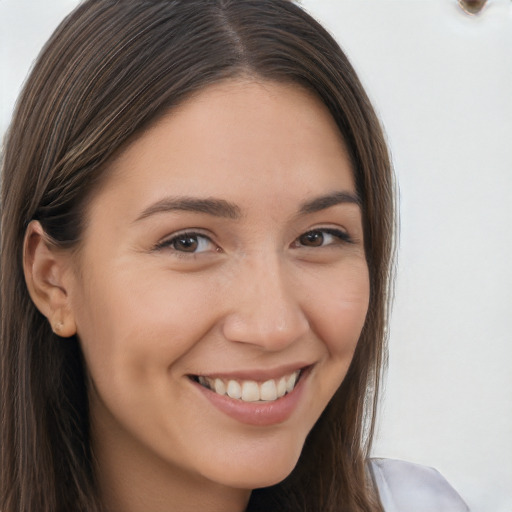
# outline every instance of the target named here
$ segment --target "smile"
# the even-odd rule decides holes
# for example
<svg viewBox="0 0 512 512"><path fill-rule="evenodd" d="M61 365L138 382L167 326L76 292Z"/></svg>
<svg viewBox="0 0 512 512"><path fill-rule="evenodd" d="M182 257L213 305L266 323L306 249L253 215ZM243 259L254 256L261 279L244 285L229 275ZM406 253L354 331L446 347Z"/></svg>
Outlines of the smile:
<svg viewBox="0 0 512 512"><path fill-rule="evenodd" d="M270 379L263 382L259 382L252 380L244 380L213 378L202 376L193 377L194 380L204 387L212 391L221 396L226 395L231 398L247 402L271 402L283 397L294 389L301 376L302 370L297 370L291 373L275 379Z"/></svg>

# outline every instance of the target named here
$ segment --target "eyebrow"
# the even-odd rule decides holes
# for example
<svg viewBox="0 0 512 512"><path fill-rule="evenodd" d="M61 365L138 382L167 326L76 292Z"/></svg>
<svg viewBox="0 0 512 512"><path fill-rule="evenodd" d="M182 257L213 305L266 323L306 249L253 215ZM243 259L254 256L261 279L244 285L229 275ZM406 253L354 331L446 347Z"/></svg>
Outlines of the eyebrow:
<svg viewBox="0 0 512 512"><path fill-rule="evenodd" d="M318 197L310 201L303 203L299 210L299 215L305 215L315 213L339 204L355 204L361 207L361 201L358 195L350 192L340 191Z"/></svg>
<svg viewBox="0 0 512 512"><path fill-rule="evenodd" d="M176 211L185 211L208 214L212 216L237 220L242 217L242 211L239 206L235 204L222 199L210 198L176 197L167 197L149 206L137 217L136 222L158 213L162 213ZM361 201L357 195L353 193L344 191L340 191L315 198L302 204L299 209L298 215L306 215L321 211L340 204L352 204L361 205Z"/></svg>
<svg viewBox="0 0 512 512"><path fill-rule="evenodd" d="M177 211L188 211L192 212L203 213L217 217L221 217L236 220L242 216L241 209L236 205L222 199L208 198L178 197L167 197L153 204L147 208L137 217L136 221L144 219L152 215L157 213Z"/></svg>

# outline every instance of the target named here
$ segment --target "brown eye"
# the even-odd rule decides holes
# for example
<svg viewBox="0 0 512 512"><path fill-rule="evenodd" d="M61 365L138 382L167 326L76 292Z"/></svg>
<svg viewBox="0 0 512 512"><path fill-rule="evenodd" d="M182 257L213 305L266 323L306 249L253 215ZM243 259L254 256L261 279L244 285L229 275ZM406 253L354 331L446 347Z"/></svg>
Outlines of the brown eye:
<svg viewBox="0 0 512 512"><path fill-rule="evenodd" d="M179 236L172 241L172 245L174 249L183 252L192 252L190 253L196 252L199 245L198 237L195 235L191 235L185 234Z"/></svg>
<svg viewBox="0 0 512 512"><path fill-rule="evenodd" d="M170 249L178 253L196 254L199 253L219 251L219 249L208 236L192 232L184 232L163 241L156 245L155 249L159 250Z"/></svg>
<svg viewBox="0 0 512 512"><path fill-rule="evenodd" d="M299 236L299 243L304 246L313 247L321 247L324 243L324 233L321 231L312 231Z"/></svg>
<svg viewBox="0 0 512 512"><path fill-rule="evenodd" d="M353 243L353 241L348 233L338 229L326 228L324 229L318 229L306 232L296 239L293 245L295 247L307 247L311 248L333 246L339 245L345 243Z"/></svg>

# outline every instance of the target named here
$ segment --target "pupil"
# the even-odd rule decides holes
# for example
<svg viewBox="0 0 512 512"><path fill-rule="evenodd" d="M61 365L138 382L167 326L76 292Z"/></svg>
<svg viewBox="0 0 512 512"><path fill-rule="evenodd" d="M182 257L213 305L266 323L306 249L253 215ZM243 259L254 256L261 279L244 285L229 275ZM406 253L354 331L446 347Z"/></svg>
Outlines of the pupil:
<svg viewBox="0 0 512 512"><path fill-rule="evenodd" d="M197 237L191 236L183 236L176 241L176 249L188 252L194 252L197 248L198 244Z"/></svg>
<svg viewBox="0 0 512 512"><path fill-rule="evenodd" d="M322 232L318 231L315 231L304 234L301 238L301 242L303 245L312 246L320 246L324 243L324 238Z"/></svg>

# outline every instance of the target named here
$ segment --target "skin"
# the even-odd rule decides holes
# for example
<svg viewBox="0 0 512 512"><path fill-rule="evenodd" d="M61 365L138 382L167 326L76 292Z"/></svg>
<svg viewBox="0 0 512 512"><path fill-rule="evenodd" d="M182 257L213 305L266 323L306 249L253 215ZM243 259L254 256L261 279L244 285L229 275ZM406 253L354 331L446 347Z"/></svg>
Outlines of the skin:
<svg viewBox="0 0 512 512"><path fill-rule="evenodd" d="M62 337L78 333L89 373L92 434L102 497L111 512L219 511L243 511L252 489L281 482L294 468L307 435L347 373L367 312L369 291L360 206L350 201L300 212L305 203L340 192L356 196L351 165L341 136L327 109L315 96L297 86L241 79L210 86L169 113L128 146L109 167L107 179L88 205L88 222L78 256L56 250L47 244L39 224L32 223L27 234L25 266L28 286L35 303ZM247 374L308 366L299 399L289 418L276 424L260 426L239 422L213 406L190 376ZM161 200L181 198L216 198L233 204L231 216L177 209L165 210ZM175 236L189 232L189 246L184 249Z"/></svg>

